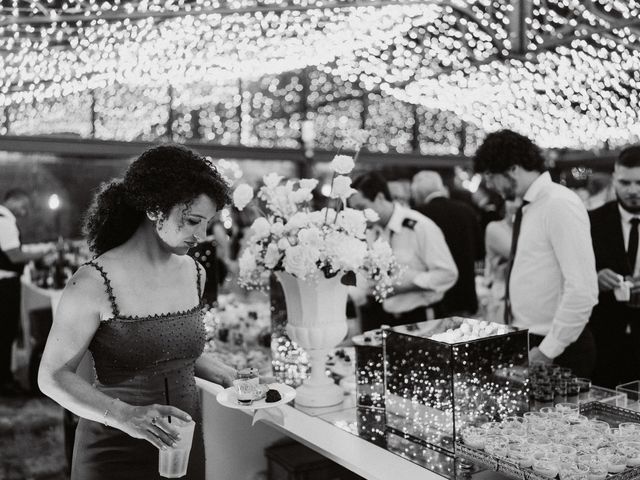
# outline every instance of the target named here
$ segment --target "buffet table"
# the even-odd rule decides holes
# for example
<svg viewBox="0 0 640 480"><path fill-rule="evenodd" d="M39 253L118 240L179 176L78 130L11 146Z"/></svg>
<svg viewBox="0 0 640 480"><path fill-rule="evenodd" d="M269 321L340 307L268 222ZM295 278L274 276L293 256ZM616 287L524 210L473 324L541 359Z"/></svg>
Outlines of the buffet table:
<svg viewBox="0 0 640 480"><path fill-rule="evenodd" d="M454 476L442 476L404 457L361 438L343 429L349 419L354 417L355 407L351 406L347 395L344 405L330 409L319 409L315 411L303 411L291 405L279 406L252 426L252 416L250 412L226 408L217 403L215 397L222 390L220 386L197 378L197 383L201 393L207 465L207 480L240 480L256 478L257 473L266 470L267 464L264 449L277 441L288 437L301 443L366 479L377 480L399 479L406 480L439 480L445 478L501 479L506 477L490 471L474 472L459 472Z"/></svg>

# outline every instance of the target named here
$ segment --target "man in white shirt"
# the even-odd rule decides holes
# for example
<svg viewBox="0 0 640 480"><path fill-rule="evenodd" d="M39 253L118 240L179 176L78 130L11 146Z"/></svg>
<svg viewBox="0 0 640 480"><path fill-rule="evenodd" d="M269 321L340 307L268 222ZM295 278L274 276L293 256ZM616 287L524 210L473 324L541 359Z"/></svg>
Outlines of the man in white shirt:
<svg viewBox="0 0 640 480"><path fill-rule="evenodd" d="M11 348L18 331L20 311L20 284L19 277L25 263L33 259L41 257L43 253L33 254L22 251L19 232L16 219L27 215L30 209L30 199L27 193L19 189L13 189L6 193L3 205L0 205L0 396L13 396L21 393L21 390L14 380L11 371Z"/></svg>
<svg viewBox="0 0 640 480"><path fill-rule="evenodd" d="M620 297L623 280L630 280L640 285L640 260L638 252L638 240L640 224L640 146L632 146L623 150L616 161L613 176L613 185L617 199L590 212L591 228L600 292L598 305L594 308L590 325L594 333L598 352L593 381L599 385L612 388L620 384L640 379L640 308L635 308L625 300L618 300L614 294L617 289Z"/></svg>
<svg viewBox="0 0 640 480"><path fill-rule="evenodd" d="M370 301L368 306L362 310L363 331L378 327L382 324L399 325L423 321L434 317L429 307L441 300L445 292L455 284L458 276L458 271L442 232L434 222L418 212L393 202L385 179L378 172L370 172L355 179L352 186L358 191L349 198L349 205L353 208L363 210L369 207L379 215L377 226L380 235L388 240L399 264L404 267L404 272L392 295L383 301L382 310Z"/></svg>
<svg viewBox="0 0 640 480"><path fill-rule="evenodd" d="M515 217L511 253L511 268L507 276L506 317L514 326L528 329L530 333L530 345L529 360L533 362L555 363L572 369L576 375L590 377L595 363L595 343L587 324L593 307L597 302L598 289L594 255L591 243L588 214L580 198L569 189L553 182L545 167L540 149L528 138L508 130L489 134L476 153L474 161L476 171L484 173L487 182L507 200L522 199L522 205Z"/></svg>

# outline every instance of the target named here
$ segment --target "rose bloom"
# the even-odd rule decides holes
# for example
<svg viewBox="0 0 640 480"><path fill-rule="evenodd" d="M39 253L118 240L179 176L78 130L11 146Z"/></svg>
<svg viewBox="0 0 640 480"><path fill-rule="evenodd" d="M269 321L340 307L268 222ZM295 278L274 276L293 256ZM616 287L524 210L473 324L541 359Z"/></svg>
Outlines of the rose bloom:
<svg viewBox="0 0 640 480"><path fill-rule="evenodd" d="M380 217L376 211L370 208L365 208L364 213L365 217L368 222L374 223L378 221Z"/></svg>
<svg viewBox="0 0 640 480"><path fill-rule="evenodd" d="M299 183L301 188L308 189L309 191L313 191L317 186L319 182L318 181L317 179L301 179Z"/></svg>
<svg viewBox="0 0 640 480"><path fill-rule="evenodd" d="M332 198L339 198L344 201L352 195L356 191L351 188L351 178L343 175L339 175L334 179L330 196Z"/></svg>
<svg viewBox="0 0 640 480"><path fill-rule="evenodd" d="M288 248L283 262L283 266L286 271L299 278L303 279L309 275L317 271L317 267L316 263L319 257L319 250L306 246L296 246Z"/></svg>
<svg viewBox="0 0 640 480"><path fill-rule="evenodd" d="M257 239L263 238L269 235L271 229L271 225L267 219L263 217L258 217L253 223L250 228L253 233L253 237Z"/></svg>
<svg viewBox="0 0 640 480"><path fill-rule="evenodd" d="M298 238L301 245L308 246L315 248L320 248L323 242L321 232L318 228L314 227L308 227L310 228L301 229L298 233Z"/></svg>
<svg viewBox="0 0 640 480"><path fill-rule="evenodd" d="M234 204L238 210L243 210L246 206L253 198L253 190L247 183L243 183L236 188L233 193L233 198Z"/></svg>
<svg viewBox="0 0 640 480"><path fill-rule="evenodd" d="M351 208L347 208L338 214L337 224L345 230L349 234L361 238L364 236L366 228L366 220L364 214L360 211Z"/></svg>
<svg viewBox="0 0 640 480"><path fill-rule="evenodd" d="M256 258L252 252L248 248L241 256L239 259L239 268L242 276L247 272L250 272L257 268Z"/></svg>
<svg viewBox="0 0 640 480"><path fill-rule="evenodd" d="M343 175L349 174L353 169L355 165L353 158L349 156L345 155L336 155L329 165L331 169L338 174Z"/></svg>

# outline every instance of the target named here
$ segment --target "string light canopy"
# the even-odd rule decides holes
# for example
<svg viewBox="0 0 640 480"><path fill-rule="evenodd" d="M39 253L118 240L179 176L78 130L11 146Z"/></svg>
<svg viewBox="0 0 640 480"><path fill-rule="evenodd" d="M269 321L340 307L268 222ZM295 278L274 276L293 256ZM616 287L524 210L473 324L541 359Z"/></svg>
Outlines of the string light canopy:
<svg viewBox="0 0 640 480"><path fill-rule="evenodd" d="M329 125L347 117L364 127L374 116L384 117L407 110L395 123L397 144L381 141L381 149L416 148L416 142L402 140L419 110L421 116L446 115L473 132L510 128L526 133L544 147L588 149L634 142L640 138L640 0L450 0L446 1L344 0L0 0L0 106L5 106L5 124L0 133L17 130L44 131L47 115L59 116L62 103L75 121L93 116L77 133L107 138L134 132L137 138L161 136L173 121L179 134L188 136L194 127L193 112L199 116L196 127L207 126L204 139L229 143L266 143L295 145L301 119L312 117ZM163 118L163 104L183 112L179 119ZM322 113L341 101L342 114L332 120ZM151 118L144 127L131 128L114 118L132 118L131 127ZM292 80L300 71L312 72L305 81ZM257 122L251 112L260 104L262 122ZM425 151L423 139L417 139L421 151ZM322 89L323 81L333 89Z"/></svg>

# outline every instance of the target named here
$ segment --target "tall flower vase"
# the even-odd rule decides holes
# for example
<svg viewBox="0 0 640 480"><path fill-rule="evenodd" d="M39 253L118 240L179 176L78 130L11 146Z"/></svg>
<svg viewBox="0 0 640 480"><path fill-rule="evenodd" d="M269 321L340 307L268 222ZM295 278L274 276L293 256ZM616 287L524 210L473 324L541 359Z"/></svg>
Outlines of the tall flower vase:
<svg viewBox="0 0 640 480"><path fill-rule="evenodd" d="M340 282L340 274L330 279L322 278L317 281L303 281L285 272L276 272L276 277L284 289L288 320L287 331L291 339L307 351L311 361L311 376L297 389L296 404L307 407L326 407L342 403L344 392L326 374L326 354L344 339L348 330L346 315L347 287Z"/></svg>

